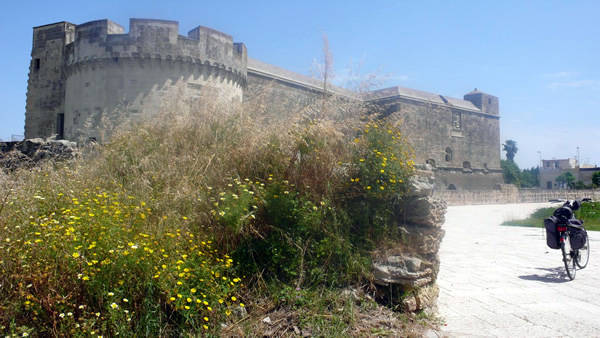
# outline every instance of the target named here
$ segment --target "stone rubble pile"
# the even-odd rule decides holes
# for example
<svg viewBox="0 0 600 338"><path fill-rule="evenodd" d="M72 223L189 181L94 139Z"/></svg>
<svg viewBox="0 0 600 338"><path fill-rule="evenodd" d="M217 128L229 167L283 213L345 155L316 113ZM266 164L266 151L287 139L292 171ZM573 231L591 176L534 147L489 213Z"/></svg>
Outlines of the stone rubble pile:
<svg viewBox="0 0 600 338"><path fill-rule="evenodd" d="M397 211L398 221L402 235L402 242L399 249L376 253L374 268L375 283L379 286L379 291L388 301L401 304L404 311L435 310L439 289L435 283L439 269L440 263L438 252L445 232L441 227L445 221L446 202L432 197L434 186L434 175L430 165L424 165L419 167L415 176L409 181L410 191L403 204ZM395 289L398 299L390 299L389 293Z"/></svg>
<svg viewBox="0 0 600 338"><path fill-rule="evenodd" d="M64 140L34 138L16 142L0 142L0 168L11 171L21 168L30 168L47 161L61 161L71 159L77 156L79 150L75 142Z"/></svg>

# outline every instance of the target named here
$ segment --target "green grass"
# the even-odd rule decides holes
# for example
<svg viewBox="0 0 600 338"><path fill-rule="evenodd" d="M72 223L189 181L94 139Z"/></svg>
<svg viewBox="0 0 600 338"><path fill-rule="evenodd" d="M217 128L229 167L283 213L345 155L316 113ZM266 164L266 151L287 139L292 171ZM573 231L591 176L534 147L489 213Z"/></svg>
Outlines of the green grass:
<svg viewBox="0 0 600 338"><path fill-rule="evenodd" d="M584 221L584 225L587 230L600 231L600 202L594 202L590 203L583 203L581 209L575 213L575 217ZM543 223L544 219L552 215L556 208L543 208L536 210L530 217L523 219L506 220L502 225L513 226L536 227L544 227Z"/></svg>

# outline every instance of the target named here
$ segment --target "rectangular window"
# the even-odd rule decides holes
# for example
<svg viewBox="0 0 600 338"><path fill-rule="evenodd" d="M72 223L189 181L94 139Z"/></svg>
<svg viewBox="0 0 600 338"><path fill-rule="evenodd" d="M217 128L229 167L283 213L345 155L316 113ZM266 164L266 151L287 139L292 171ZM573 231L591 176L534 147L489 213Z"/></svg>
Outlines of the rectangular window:
<svg viewBox="0 0 600 338"><path fill-rule="evenodd" d="M37 57L34 61L34 70L36 70L36 71L40 69L40 59L38 58Z"/></svg>
<svg viewBox="0 0 600 338"><path fill-rule="evenodd" d="M57 139L64 139L64 113L61 113L57 115Z"/></svg>

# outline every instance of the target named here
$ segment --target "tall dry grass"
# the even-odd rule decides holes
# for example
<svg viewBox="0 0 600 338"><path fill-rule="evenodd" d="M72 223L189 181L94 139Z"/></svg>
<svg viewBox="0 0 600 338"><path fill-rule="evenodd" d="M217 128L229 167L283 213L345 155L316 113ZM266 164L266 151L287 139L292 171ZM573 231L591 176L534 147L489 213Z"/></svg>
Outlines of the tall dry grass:
<svg viewBox="0 0 600 338"><path fill-rule="evenodd" d="M365 115L371 109L360 101L334 96L304 107L286 101L291 113L283 115L268 109L269 93L264 92L241 104L226 104L206 98L192 101L177 98L160 113L146 120L121 122L107 115L103 122L109 142L85 146L82 157L66 163L49 163L32 170L0 175L0 332L68 335L89 332L144 334L160 335L210 331L215 333L240 300L239 273L248 282L293 284L297 287L342 284L368 277L369 251L378 238L389 237L392 207L402 196L402 181L412 173L411 150L392 125L373 123ZM135 307L123 312L128 304L112 302L108 293L119 294ZM106 268L91 269L99 260L88 257L94 254L103 256ZM124 288L125 266L133 275ZM211 299L210 305L202 304L201 292ZM195 312L185 300L202 307ZM47 236L47 240L36 242L36 236ZM70 312L74 321L62 321ZM188 272L177 271L185 265ZM38 285L56 285L54 289Z"/></svg>

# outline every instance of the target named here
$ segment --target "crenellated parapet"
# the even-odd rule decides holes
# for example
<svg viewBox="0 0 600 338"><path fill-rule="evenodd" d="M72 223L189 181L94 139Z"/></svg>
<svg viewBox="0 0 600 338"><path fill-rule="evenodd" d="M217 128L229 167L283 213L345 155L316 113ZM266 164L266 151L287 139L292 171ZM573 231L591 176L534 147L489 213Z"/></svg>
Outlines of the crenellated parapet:
<svg viewBox="0 0 600 338"><path fill-rule="evenodd" d="M74 42L67 45L65 61L67 75L85 67L96 68L115 67L147 67L151 68L170 67L183 68L190 72L220 77L240 86L245 86L247 71L247 51L244 43L234 43L231 36L207 27L199 26L190 31L187 36L179 35L179 24L175 21L144 19L130 19L130 33L125 33L123 27L109 20L98 20L76 26Z"/></svg>
<svg viewBox="0 0 600 338"><path fill-rule="evenodd" d="M65 21L34 27L26 107L25 138L55 136L59 139L78 140L95 139L99 141L108 140L112 128L122 123L136 123L150 117L162 118L164 112L173 113L202 108L208 98L219 105L259 99L272 114L284 116L311 107L323 106L316 103L324 98L334 97L342 102L361 102L402 126L404 136L410 140L416 153L415 162L431 164L435 171L435 181L439 189L492 189L502 181L500 162L499 99L476 89L460 99L398 86L369 92L346 90L273 65L249 58L244 43L234 43L232 36L210 28L199 26L180 36L178 22L152 19L130 19L129 29L109 20L98 20L77 25Z"/></svg>

